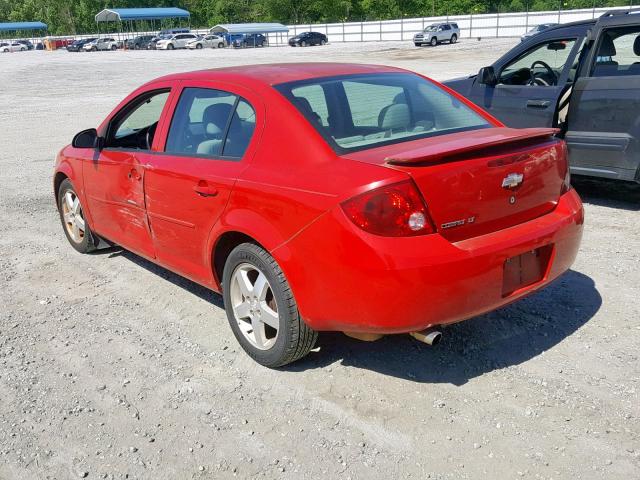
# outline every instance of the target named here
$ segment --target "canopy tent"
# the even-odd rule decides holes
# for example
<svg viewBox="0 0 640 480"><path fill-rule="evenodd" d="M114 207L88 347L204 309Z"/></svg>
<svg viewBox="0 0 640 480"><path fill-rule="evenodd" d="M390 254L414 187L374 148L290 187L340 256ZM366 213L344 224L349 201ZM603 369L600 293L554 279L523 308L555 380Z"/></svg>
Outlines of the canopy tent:
<svg viewBox="0 0 640 480"><path fill-rule="evenodd" d="M105 9L95 15L95 22L124 21L160 20L171 18L190 18L190 13L186 10L174 7L161 8L127 8Z"/></svg>
<svg viewBox="0 0 640 480"><path fill-rule="evenodd" d="M210 33L242 34L255 33L261 33L265 34L270 33L286 33L290 30L285 26L279 23L245 23L241 24L220 24L215 26L210 29Z"/></svg>
<svg viewBox="0 0 640 480"><path fill-rule="evenodd" d="M0 23L0 32L9 32L24 31L43 30L47 30L47 25L42 22L9 22L7 23Z"/></svg>
<svg viewBox="0 0 640 480"><path fill-rule="evenodd" d="M178 21L186 19L188 26L190 21L190 13L186 10L174 7L162 7L160 8L122 8L104 9L95 15L95 20L98 27L98 34L100 34L100 23L116 22L118 25L117 29L118 41L122 33L126 37L130 37L140 33L156 31L165 27L175 27L172 21L177 19ZM121 43L126 46L127 42L125 41Z"/></svg>

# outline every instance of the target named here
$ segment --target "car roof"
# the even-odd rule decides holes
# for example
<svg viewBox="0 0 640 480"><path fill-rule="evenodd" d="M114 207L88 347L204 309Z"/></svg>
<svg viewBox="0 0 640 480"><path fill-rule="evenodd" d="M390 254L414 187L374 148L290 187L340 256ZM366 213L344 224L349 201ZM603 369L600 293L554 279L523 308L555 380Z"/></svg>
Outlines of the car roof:
<svg viewBox="0 0 640 480"><path fill-rule="evenodd" d="M159 81L196 80L211 80L235 82L261 84L269 86L284 83L307 80L317 78L357 74L391 73L398 72L411 73L406 70L394 67L365 64L333 63L319 63L287 63L247 65L188 72L164 76L149 83L154 83Z"/></svg>

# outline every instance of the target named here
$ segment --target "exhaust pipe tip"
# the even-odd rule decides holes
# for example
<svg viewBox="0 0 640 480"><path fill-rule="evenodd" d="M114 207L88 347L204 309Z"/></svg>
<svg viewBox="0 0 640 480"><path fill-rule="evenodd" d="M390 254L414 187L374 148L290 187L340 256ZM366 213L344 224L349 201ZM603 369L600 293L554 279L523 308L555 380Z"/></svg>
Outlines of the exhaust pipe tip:
<svg viewBox="0 0 640 480"><path fill-rule="evenodd" d="M427 329L422 331L416 332L411 332L410 335L414 338L422 342L431 346L435 346L441 341L442 335L441 331L431 329Z"/></svg>

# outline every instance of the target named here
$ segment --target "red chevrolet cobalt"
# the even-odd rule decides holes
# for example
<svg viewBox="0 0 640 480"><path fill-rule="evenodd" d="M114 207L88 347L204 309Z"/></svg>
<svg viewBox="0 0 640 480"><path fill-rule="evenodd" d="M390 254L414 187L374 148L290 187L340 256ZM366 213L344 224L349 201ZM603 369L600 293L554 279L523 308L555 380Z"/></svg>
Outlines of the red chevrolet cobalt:
<svg viewBox="0 0 640 480"><path fill-rule="evenodd" d="M565 144L549 129L512 130L448 89L422 76L399 69L381 66L319 63L237 67L172 75L155 80L134 91L95 129L83 130L58 155L53 186L64 231L73 248L84 254L104 244L116 244L222 294L231 329L246 352L258 362L273 368L302 358L313 346L319 330L343 331L358 338L373 339L382 334L410 333L429 344L439 339L438 327L486 313L543 287L566 271L575 259L582 233L583 211L579 197L570 186Z"/></svg>

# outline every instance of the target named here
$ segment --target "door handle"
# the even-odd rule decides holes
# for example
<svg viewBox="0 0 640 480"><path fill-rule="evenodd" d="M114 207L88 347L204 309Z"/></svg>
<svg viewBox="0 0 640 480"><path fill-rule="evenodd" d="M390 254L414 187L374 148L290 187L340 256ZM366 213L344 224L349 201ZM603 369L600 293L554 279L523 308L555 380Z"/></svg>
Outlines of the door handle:
<svg viewBox="0 0 640 480"><path fill-rule="evenodd" d="M206 181L200 180L198 184L193 187L193 190L199 195L203 197L210 197L218 195L218 190L214 187L209 185Z"/></svg>
<svg viewBox="0 0 640 480"><path fill-rule="evenodd" d="M528 100L526 104L527 108L533 108L546 109L551 103L550 101L546 100Z"/></svg>
<svg viewBox="0 0 640 480"><path fill-rule="evenodd" d="M134 168L129 171L128 175L127 175L129 179L133 179L139 181L140 181L142 177L141 176L135 168Z"/></svg>

